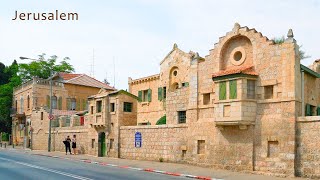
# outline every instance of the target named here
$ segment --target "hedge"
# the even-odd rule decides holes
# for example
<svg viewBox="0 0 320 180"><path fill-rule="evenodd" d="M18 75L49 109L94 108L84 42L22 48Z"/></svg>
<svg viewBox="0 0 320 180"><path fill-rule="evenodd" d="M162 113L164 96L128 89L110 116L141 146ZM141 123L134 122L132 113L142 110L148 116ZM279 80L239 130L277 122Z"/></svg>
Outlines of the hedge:
<svg viewBox="0 0 320 180"><path fill-rule="evenodd" d="M2 134L1 140L2 138L2 141L9 141L9 134L4 132Z"/></svg>

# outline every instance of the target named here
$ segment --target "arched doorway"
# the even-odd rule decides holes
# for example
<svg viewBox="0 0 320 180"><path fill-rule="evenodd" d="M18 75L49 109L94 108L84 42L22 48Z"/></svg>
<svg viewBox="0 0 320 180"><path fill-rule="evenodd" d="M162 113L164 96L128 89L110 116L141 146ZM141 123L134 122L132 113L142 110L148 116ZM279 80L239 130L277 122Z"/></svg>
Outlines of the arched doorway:
<svg viewBox="0 0 320 180"><path fill-rule="evenodd" d="M104 157L106 154L106 145L105 138L105 134L104 132L100 132L98 136L98 156L100 157Z"/></svg>

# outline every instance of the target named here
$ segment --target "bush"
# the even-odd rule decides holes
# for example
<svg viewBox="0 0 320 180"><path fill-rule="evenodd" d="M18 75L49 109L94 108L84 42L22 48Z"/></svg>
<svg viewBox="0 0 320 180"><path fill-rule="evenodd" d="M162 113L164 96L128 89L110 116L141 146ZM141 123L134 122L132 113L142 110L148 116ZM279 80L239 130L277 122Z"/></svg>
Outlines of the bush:
<svg viewBox="0 0 320 180"><path fill-rule="evenodd" d="M275 44L281 44L285 42L285 38L283 35L282 37L274 38L273 40Z"/></svg>
<svg viewBox="0 0 320 180"><path fill-rule="evenodd" d="M166 123L166 115L165 115L159 119L156 124L157 125L167 124Z"/></svg>
<svg viewBox="0 0 320 180"><path fill-rule="evenodd" d="M1 140L2 138L2 141L9 141L9 134L4 132L2 134Z"/></svg>
<svg viewBox="0 0 320 180"><path fill-rule="evenodd" d="M161 156L159 159L160 162L163 162L164 160Z"/></svg>

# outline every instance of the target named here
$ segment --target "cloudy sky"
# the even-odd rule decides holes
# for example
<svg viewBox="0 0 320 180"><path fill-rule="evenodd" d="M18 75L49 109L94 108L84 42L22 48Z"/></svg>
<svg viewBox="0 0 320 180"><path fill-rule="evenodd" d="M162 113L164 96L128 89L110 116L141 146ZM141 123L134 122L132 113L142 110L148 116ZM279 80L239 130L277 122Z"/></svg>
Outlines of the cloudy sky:
<svg viewBox="0 0 320 180"><path fill-rule="evenodd" d="M137 78L159 73L159 63L172 48L173 44L177 43L179 48L187 52L191 50L198 52L202 56L207 55L220 36L224 35L233 28L234 23L237 22L242 26L253 28L270 38L283 36L287 34L288 29L292 27L297 43L303 45L303 49L311 58L304 60L303 64L307 65L320 57L320 0L270 0L266 1L258 0L161 0L157 1L147 0L31 0L1 0L0 5L0 62L9 65L15 58L20 62L19 57L24 56L36 59L38 54L56 55L61 58L70 57L70 63L74 65L76 72L90 74L93 60L93 48L94 50L94 77L102 81L106 76L113 86L115 74L116 88L127 89L127 83L128 77ZM63 12L77 12L79 16L79 21L12 21L16 10L20 12L52 12L56 10ZM112 65L115 64L115 73Z"/></svg>

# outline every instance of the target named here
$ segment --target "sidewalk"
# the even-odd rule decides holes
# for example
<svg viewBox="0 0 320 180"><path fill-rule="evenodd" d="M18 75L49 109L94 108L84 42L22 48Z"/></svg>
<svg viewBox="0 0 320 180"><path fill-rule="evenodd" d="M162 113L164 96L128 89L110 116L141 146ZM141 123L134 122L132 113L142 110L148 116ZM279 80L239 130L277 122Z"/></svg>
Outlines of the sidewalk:
<svg viewBox="0 0 320 180"><path fill-rule="evenodd" d="M103 157L98 157L87 155L67 155L63 152L51 152L36 150L31 151L30 149L25 150L20 147L13 149L19 152L24 152L33 155L46 156L54 158L60 158L64 160L68 160L81 161L87 163L98 164L108 166L115 166L121 168L135 169L136 170L141 169L142 171L158 173L176 176L179 176L179 174L186 175L191 175L186 177L201 179L222 179L227 180L231 179L242 180L257 180L255 179L264 180L279 180L290 179L299 180L305 178L282 178L278 177L261 175L223 170L217 170L210 168L199 167L186 164L181 164L161 162L149 161L145 161L113 158ZM7 148L7 150L13 150L12 146Z"/></svg>

